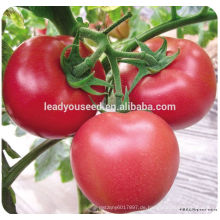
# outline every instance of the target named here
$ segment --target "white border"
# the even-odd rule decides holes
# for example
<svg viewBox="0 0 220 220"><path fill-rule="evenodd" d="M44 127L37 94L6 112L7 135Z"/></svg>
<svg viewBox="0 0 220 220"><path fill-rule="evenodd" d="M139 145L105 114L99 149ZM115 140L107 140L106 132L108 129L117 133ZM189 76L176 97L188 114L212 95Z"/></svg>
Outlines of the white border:
<svg viewBox="0 0 220 220"><path fill-rule="evenodd" d="M219 17L220 11L219 0L165 0L103 0L62 0L64 1L56 0L47 0L49 1L41 0L27 0L29 1L13 0L8 1L4 0L1 0L0 11L1 16L4 11L8 8L12 6L48 6L76 6L101 5L110 6L114 5L127 6L131 5L134 6L171 6L169 5L178 6L208 6L212 8L217 14ZM188 218L193 219L197 218L201 219L208 218L216 218L220 219L220 207L218 202L218 211L211 214L174 214L176 215L168 214L164 215L164 214L138 214L114 215L110 214L102 215L85 215L73 214L75 215L67 214L45 214L41 215L33 214L26 215L22 214L16 215L9 215L0 205L1 218L8 219L12 219L14 218L23 220L33 218L33 219L44 218L42 217L49 218L58 219L63 218L67 219L82 218L96 219L105 218L107 219L112 218L132 218L141 218L145 219L161 217L163 218L166 217L170 219L179 219ZM218 175L218 187L220 184L220 175ZM218 114L218 126L220 119L220 114ZM220 27L220 22L218 22L218 30ZM220 37L218 37L218 45L220 45L219 42ZM220 54L220 50L218 46L218 54ZM219 98L219 87L217 92ZM220 133L218 128L218 138ZM218 162L218 172L220 167ZM220 150L218 153L218 158L220 158L219 154ZM218 62L219 64L219 57ZM219 103L218 108L219 110Z"/></svg>

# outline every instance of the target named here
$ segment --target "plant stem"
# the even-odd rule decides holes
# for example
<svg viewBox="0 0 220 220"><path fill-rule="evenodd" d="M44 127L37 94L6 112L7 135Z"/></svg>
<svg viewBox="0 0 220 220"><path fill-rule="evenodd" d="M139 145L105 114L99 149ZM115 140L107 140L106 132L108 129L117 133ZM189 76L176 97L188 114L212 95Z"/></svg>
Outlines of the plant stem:
<svg viewBox="0 0 220 220"><path fill-rule="evenodd" d="M171 12L172 20L175 20L179 18L178 14L177 13L176 6L171 6Z"/></svg>
<svg viewBox="0 0 220 220"><path fill-rule="evenodd" d="M110 32L120 24L132 16L132 13L131 12L127 12L125 15L116 22L114 23L103 31L103 33L107 35L109 32Z"/></svg>
<svg viewBox="0 0 220 220"><path fill-rule="evenodd" d="M95 52L90 56L85 59L85 62L83 62L75 67L74 71L76 76L80 76L84 74L85 72L94 67L95 64L100 57L102 55L106 48L106 44L104 43L100 43L99 46Z"/></svg>
<svg viewBox="0 0 220 220"><path fill-rule="evenodd" d="M58 139L54 140L47 140L45 141L35 148L25 156L21 159L13 166L8 170L8 175L3 179L2 186L5 187L9 187L21 172L34 160L42 153L52 146L60 141L61 141L61 139Z"/></svg>
<svg viewBox="0 0 220 220"><path fill-rule="evenodd" d="M117 111L122 103L122 98L123 96L121 83L120 74L118 66L117 58L114 54L114 52L110 46L106 52L106 54L109 60L109 62L111 66L112 72L114 78L115 88L116 105L116 109Z"/></svg>
<svg viewBox="0 0 220 220"><path fill-rule="evenodd" d="M43 17L49 19L55 26L61 35L68 35L75 36L77 32L79 27L78 23L74 17L71 11L70 7L66 6L25 6L23 7L31 11L36 15L40 17Z"/></svg>
<svg viewBox="0 0 220 220"><path fill-rule="evenodd" d="M157 63L157 62L154 57L150 56L152 55L147 54L144 52L135 53L133 52L128 52L113 50L114 55L118 58L127 58L138 59L146 61L146 63L151 64L152 64L152 65Z"/></svg>
<svg viewBox="0 0 220 220"><path fill-rule="evenodd" d="M207 7L206 6L202 8L202 9L198 14L190 17L179 17L178 19L169 21L155 27L149 30L138 36L137 37L138 40L143 42L144 41L168 31L184 26L191 24L207 21L217 19L217 15L213 12L209 12ZM133 51L137 46L136 40L134 39L122 48L122 51ZM105 72L108 73L110 69L110 66L109 61L107 57L102 58L102 63L105 69Z"/></svg>
<svg viewBox="0 0 220 220"><path fill-rule="evenodd" d="M207 13L202 12L194 16L188 17L183 17L175 20L171 20L167 22L157 26L142 34L137 37L138 40L143 42L151 38L168 31L179 27L195 23L198 23L204 21L212 20L217 18L216 14L213 12L205 12ZM134 40L131 42L123 48L123 51L130 51L134 50L137 46L137 44L135 40Z"/></svg>
<svg viewBox="0 0 220 220"><path fill-rule="evenodd" d="M63 35L70 35L75 36L78 30L78 24L73 15L71 11L70 7L64 6L51 6L51 8L53 12L53 17L52 21L62 36Z"/></svg>
<svg viewBox="0 0 220 220"><path fill-rule="evenodd" d="M82 27L79 29L79 33L80 37L84 38L84 37L92 40L99 44L101 39L103 39L103 36L104 34L100 32L97 32L97 31Z"/></svg>

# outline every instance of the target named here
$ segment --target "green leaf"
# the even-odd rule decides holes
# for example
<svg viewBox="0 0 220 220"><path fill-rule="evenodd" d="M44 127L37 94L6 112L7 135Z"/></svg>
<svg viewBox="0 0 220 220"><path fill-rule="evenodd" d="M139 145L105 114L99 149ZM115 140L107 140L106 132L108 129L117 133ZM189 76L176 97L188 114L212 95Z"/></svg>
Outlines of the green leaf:
<svg viewBox="0 0 220 220"><path fill-rule="evenodd" d="M115 10L121 7L122 6L101 6L101 9L106 12L110 12Z"/></svg>
<svg viewBox="0 0 220 220"><path fill-rule="evenodd" d="M82 192L79 188L78 186L77 188L78 195L79 207L79 213L82 214L89 208L92 204Z"/></svg>
<svg viewBox="0 0 220 220"><path fill-rule="evenodd" d="M87 20L91 23L96 23L98 20L98 14L99 16L98 9L96 8L92 9L88 9L88 7L85 7L87 13L86 16Z"/></svg>
<svg viewBox="0 0 220 220"><path fill-rule="evenodd" d="M108 12L109 15L112 21L115 22L121 18L121 7L117 7L117 8Z"/></svg>
<svg viewBox="0 0 220 220"><path fill-rule="evenodd" d="M76 27L76 22L74 22L74 20L70 7L66 6L29 6L25 8L31 11L37 16L49 19L55 25L58 30L60 34L67 35L75 35Z"/></svg>
<svg viewBox="0 0 220 220"><path fill-rule="evenodd" d="M78 16L80 12L80 10L82 6L71 6L71 10L75 16Z"/></svg>
<svg viewBox="0 0 220 220"><path fill-rule="evenodd" d="M200 6L183 6L179 8L176 9L179 9L177 12L179 16L186 17L192 16L198 13L198 11L199 13L202 7Z"/></svg>
<svg viewBox="0 0 220 220"><path fill-rule="evenodd" d="M150 25L145 21L141 19L140 14L140 10L143 8L138 9L134 8L132 8L132 16L129 20L129 24L131 28L130 27L130 32L129 37L132 38L137 36L138 35L143 33L144 32L145 32L150 29Z"/></svg>
<svg viewBox="0 0 220 220"><path fill-rule="evenodd" d="M9 116L7 112L4 112L2 115L2 125L5 126L12 124L11 123L10 117Z"/></svg>
<svg viewBox="0 0 220 220"><path fill-rule="evenodd" d="M2 34L3 34L6 26L6 22L5 19L2 19Z"/></svg>
<svg viewBox="0 0 220 220"><path fill-rule="evenodd" d="M21 137L25 135L26 133L23 129L17 126L15 131L15 135L18 137Z"/></svg>
<svg viewBox="0 0 220 220"><path fill-rule="evenodd" d="M15 204L15 194L12 188L11 187L7 188L3 187L2 190L2 204L4 208L8 213L13 214L17 214Z"/></svg>
<svg viewBox="0 0 220 220"><path fill-rule="evenodd" d="M213 20L209 22L209 31L215 33L217 35L218 24L217 20Z"/></svg>
<svg viewBox="0 0 220 220"><path fill-rule="evenodd" d="M100 6L88 6L87 5L86 10L91 10L96 9L102 7Z"/></svg>
<svg viewBox="0 0 220 220"><path fill-rule="evenodd" d="M214 39L216 37L215 33L209 32L207 32L203 30L202 29L199 33L199 38L198 42L201 47L206 47L208 45L209 41Z"/></svg>
<svg viewBox="0 0 220 220"><path fill-rule="evenodd" d="M2 138L2 147L4 151L5 149L5 151L8 155L9 156L13 159L20 158L20 155L12 149L10 145L4 140Z"/></svg>
<svg viewBox="0 0 220 220"><path fill-rule="evenodd" d="M43 153L36 159L35 164L35 180L38 181L42 180L49 176L50 175L60 167L61 161L65 158L69 156L69 148L71 148L64 143L63 142L59 142L49 149ZM38 139L33 143L32 148L37 145L38 145L44 141L46 139Z"/></svg>
<svg viewBox="0 0 220 220"><path fill-rule="evenodd" d="M62 182L67 182L72 180L73 178L72 170L71 167L70 163L70 159L71 158L68 157L64 158L61 162L59 167L61 179Z"/></svg>
<svg viewBox="0 0 220 220"><path fill-rule="evenodd" d="M6 67L10 58L13 53L13 50L12 49L5 40L2 40L2 75L4 74Z"/></svg>
<svg viewBox="0 0 220 220"><path fill-rule="evenodd" d="M152 25L155 26L156 26L160 24L170 20L171 18L170 8L169 7L155 6L154 7L150 7L152 8L154 12L152 16L151 15L151 20L150 20Z"/></svg>
<svg viewBox="0 0 220 220"><path fill-rule="evenodd" d="M47 30L47 35L52 36L59 35L59 33L56 28L54 24L50 21L48 21Z"/></svg>
<svg viewBox="0 0 220 220"><path fill-rule="evenodd" d="M22 16L19 12L20 11L15 10L15 8L9 8L4 12L3 16L7 16L17 27L24 29L24 20Z"/></svg>

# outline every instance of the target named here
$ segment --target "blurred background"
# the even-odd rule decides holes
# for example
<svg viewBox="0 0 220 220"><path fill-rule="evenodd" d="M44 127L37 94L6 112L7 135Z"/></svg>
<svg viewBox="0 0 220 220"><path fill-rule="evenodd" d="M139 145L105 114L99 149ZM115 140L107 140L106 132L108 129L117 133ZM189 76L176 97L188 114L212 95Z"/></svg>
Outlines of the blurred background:
<svg viewBox="0 0 220 220"><path fill-rule="evenodd" d="M162 201L154 207L148 210L142 211L139 213L205 213L215 211L217 204L217 96L215 102L208 114L198 123L186 129L175 132L179 143L181 158L179 171L176 179L170 191ZM54 146L38 157L36 161L29 165L15 181L12 186L16 194L16 207L18 213L78 213L78 205L76 183L72 174L69 161L69 149L72 138L68 138ZM2 38L12 50L13 50L26 39L36 35L58 35L57 30L50 21L36 16L31 12L23 8L10 8L15 11L13 16L4 14L3 18L6 24L4 33ZM139 34L170 19L170 7L137 7L132 9L135 12L133 18L127 23L123 25L123 33L119 30L111 33L111 41L120 48L122 43ZM183 38L192 40L201 45L209 55L212 61L217 75L217 21L211 21L186 26L163 34L165 36L169 36ZM30 149L44 140L27 133L13 123L9 118L3 107L2 110L2 138L22 157L28 153ZM90 22L90 27L95 29L100 30L107 26L115 20L117 20L120 13L112 13L107 10L114 11L119 9L106 9L83 7L70 7L75 16L81 16L86 20ZM201 7L179 7L178 13L182 16L189 16L198 12ZM11 166L20 159L13 159L6 155L8 161ZM3 71L7 63L4 59L10 55L3 53ZM103 20L103 13L106 17L107 12L108 20ZM86 42L94 47L93 42Z"/></svg>

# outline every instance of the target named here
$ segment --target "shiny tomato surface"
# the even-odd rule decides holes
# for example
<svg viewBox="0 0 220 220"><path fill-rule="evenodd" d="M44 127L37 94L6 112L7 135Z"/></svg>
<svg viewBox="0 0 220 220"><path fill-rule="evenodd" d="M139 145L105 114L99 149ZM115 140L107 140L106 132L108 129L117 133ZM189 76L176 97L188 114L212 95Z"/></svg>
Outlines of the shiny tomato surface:
<svg viewBox="0 0 220 220"><path fill-rule="evenodd" d="M179 153L177 140L170 126L162 119L153 113L141 111L135 111L127 113L117 113L115 112L103 113L90 119L80 127L73 140L71 148L71 162L74 175L79 186L82 191L90 201L101 208L114 213L124 213L146 209L158 203L167 193L172 185L177 173L179 162Z"/></svg>
<svg viewBox="0 0 220 220"><path fill-rule="evenodd" d="M199 46L195 43L189 40L166 37L168 48L167 55L171 55L177 52L178 48L180 49L180 53L176 59L167 67L158 73L154 75L144 77L137 85L131 93L129 97L131 102L138 104L144 103L153 106L153 112L164 119L175 129L181 129L192 125L200 120L210 109L214 101L216 93L216 79L212 63L206 52ZM124 91L125 87L130 88L134 78L137 74L138 70L136 67L129 64L121 64L120 66L121 78ZM154 51L159 49L163 42L162 38L157 37L144 42ZM163 107L164 110L156 109L158 104ZM165 107L169 105L176 105L175 106Z"/></svg>
<svg viewBox="0 0 220 220"><path fill-rule="evenodd" d="M10 59L5 72L3 84L3 96L6 109L15 123L27 131L39 136L46 138L56 139L66 137L71 135L87 120L96 114L96 110L70 110L66 111L62 110L45 110L45 104L58 105L62 104L69 105L92 104L87 93L79 89L74 89L68 85L65 75L60 66L60 55L65 46L72 44L73 38L69 36L58 36L54 37L48 36L37 36L26 41L17 48ZM94 65L95 77L105 80L105 76L104 69L99 61ZM92 50L82 43L80 43L80 53L83 58L92 54ZM99 96L91 95L92 99L97 103L101 102L104 96ZM100 92L104 92L106 88L98 86L92 87Z"/></svg>

